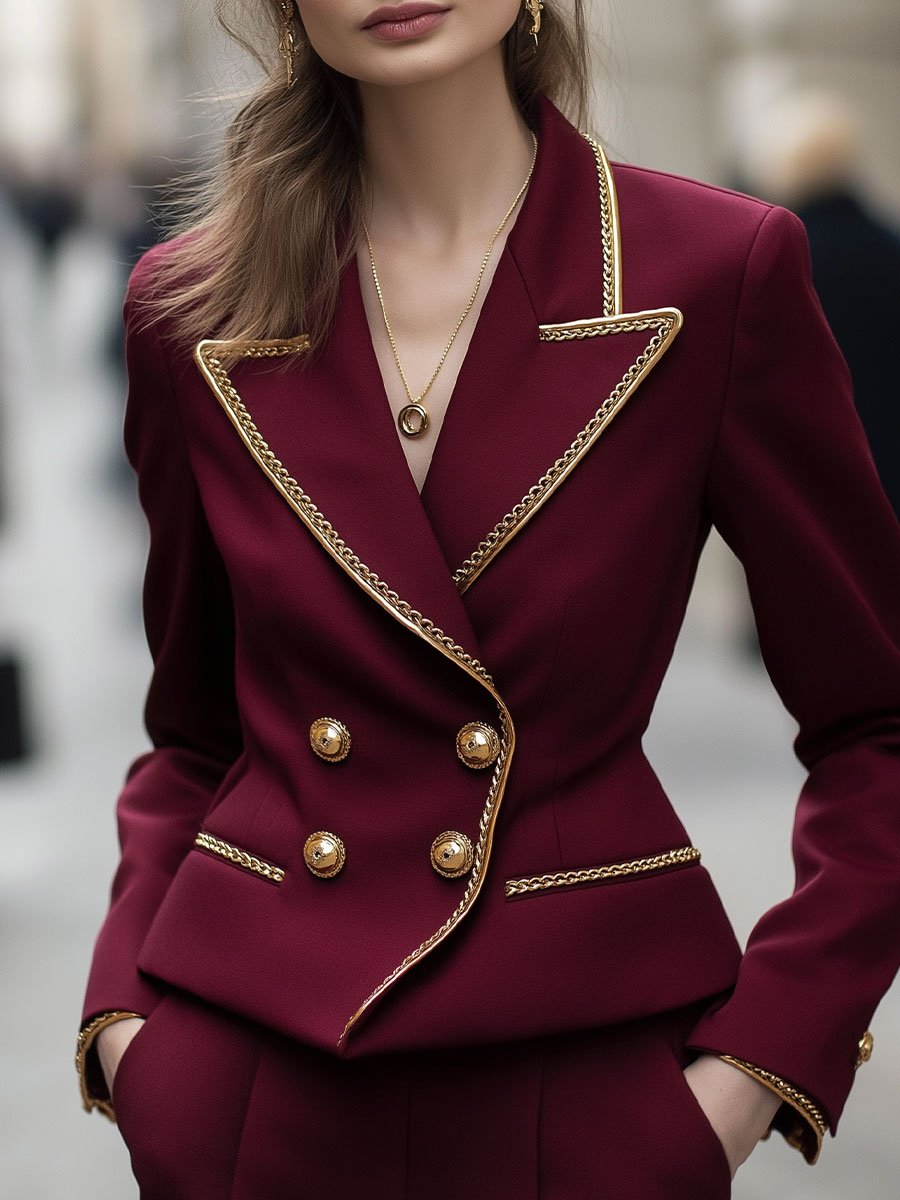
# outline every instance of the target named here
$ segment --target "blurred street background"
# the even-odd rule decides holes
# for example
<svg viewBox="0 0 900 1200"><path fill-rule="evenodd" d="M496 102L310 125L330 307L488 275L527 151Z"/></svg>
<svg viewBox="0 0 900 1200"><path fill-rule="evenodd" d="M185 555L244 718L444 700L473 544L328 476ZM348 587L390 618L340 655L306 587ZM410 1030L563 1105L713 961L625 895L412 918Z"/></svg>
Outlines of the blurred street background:
<svg viewBox="0 0 900 1200"><path fill-rule="evenodd" d="M212 147L245 69L216 32L208 0L46 0L31 6L0 0L0 947L0 1194L17 1200L128 1200L137 1196L124 1145L104 1117L81 1111L73 1057L87 967L117 858L113 808L126 766L147 744L140 716L150 667L140 620L139 593L147 537L120 444L123 399L120 310L125 279L136 254L158 236L152 223L161 185ZM895 376L874 377L871 359L885 360L886 307L900 287L900 0L598 0L593 9L600 45L594 127L613 157L731 186L789 204L808 222L819 292L858 379L859 403L889 495L898 503L895 471L900 461L900 389ZM789 830L803 773L790 750L795 729L756 658L741 569L715 536L708 545L686 624L647 739L648 753L714 877L742 940L763 911L792 890ZM873 1018L874 1059L859 1072L838 1133L812 1170L776 1136L758 1148L735 1182L736 1200L896 1200L900 1193L900 986L895 986Z"/></svg>

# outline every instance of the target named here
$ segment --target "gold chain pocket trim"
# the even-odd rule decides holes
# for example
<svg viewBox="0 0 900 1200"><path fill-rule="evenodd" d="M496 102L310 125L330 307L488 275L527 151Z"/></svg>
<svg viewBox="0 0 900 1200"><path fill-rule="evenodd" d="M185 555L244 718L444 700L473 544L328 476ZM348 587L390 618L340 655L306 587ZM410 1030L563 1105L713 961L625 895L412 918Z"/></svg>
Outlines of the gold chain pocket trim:
<svg viewBox="0 0 900 1200"><path fill-rule="evenodd" d="M195 847L211 852L241 867L277 884L281 883L285 875L285 869L265 861L243 849L225 841L205 831L200 831L195 838Z"/></svg>
<svg viewBox="0 0 900 1200"><path fill-rule="evenodd" d="M564 887L645 873L670 867L687 865L698 862L701 856L700 851L692 845L671 850L660 854L632 860L558 872L505 880L505 897L508 898L558 887Z"/></svg>

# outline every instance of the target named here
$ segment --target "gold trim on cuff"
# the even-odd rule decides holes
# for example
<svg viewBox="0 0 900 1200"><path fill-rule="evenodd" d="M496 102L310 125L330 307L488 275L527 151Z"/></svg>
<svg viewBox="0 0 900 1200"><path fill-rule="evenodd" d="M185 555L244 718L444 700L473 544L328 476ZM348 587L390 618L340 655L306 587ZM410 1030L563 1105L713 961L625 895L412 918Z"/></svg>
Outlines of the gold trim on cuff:
<svg viewBox="0 0 900 1200"><path fill-rule="evenodd" d="M116 1119L111 1097L102 1097L91 1094L88 1084L86 1070L87 1054L100 1031L117 1021L129 1018L145 1018L145 1014L121 1010L113 1010L98 1015L79 1031L75 1057L75 1064L78 1075L83 1108L88 1112L95 1108L99 1109L107 1118L115 1123Z"/></svg>
<svg viewBox="0 0 900 1200"><path fill-rule="evenodd" d="M780 1097L796 1114L793 1119L785 1119L780 1109L773 1120L772 1127L778 1130L792 1147L799 1150L810 1165L816 1162L821 1151L824 1136L828 1129L828 1123L823 1113L813 1101L797 1088L779 1076L744 1060L725 1054L718 1054L720 1058L746 1073ZM798 1121L797 1116L803 1119Z"/></svg>

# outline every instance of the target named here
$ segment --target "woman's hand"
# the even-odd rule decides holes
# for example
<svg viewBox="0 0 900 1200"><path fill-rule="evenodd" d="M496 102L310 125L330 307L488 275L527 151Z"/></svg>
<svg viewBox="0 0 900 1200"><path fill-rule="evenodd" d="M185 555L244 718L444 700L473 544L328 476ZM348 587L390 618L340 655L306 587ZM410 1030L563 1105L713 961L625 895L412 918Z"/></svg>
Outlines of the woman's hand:
<svg viewBox="0 0 900 1200"><path fill-rule="evenodd" d="M97 1036L96 1041L97 1052L111 1098L114 1079L118 1066L127 1046L143 1024L146 1018L130 1017L116 1021L102 1029Z"/></svg>
<svg viewBox="0 0 900 1200"><path fill-rule="evenodd" d="M762 1084L734 1066L711 1054L702 1054L684 1069L685 1078L723 1146L731 1169L732 1179L770 1127L771 1122L782 1102L779 1097Z"/></svg>

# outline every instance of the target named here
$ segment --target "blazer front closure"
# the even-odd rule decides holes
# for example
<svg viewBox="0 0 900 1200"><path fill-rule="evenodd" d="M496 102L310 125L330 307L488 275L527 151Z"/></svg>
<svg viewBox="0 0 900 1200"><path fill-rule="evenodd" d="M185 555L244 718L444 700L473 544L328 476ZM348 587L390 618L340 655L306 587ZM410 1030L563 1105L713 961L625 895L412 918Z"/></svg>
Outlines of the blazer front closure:
<svg viewBox="0 0 900 1200"><path fill-rule="evenodd" d="M587 134L575 133L547 98L541 98L539 146L532 183L503 251L457 379L421 495L416 487L395 431L367 324L355 260L343 272L336 323L324 358L303 373L273 373L272 360L305 356L307 338L240 344L204 340L196 348L196 362L251 457L307 531L372 601L481 686L495 707L500 749L486 786L473 864L464 892L443 923L396 965L348 1019L341 1041L381 993L450 934L474 903L488 870L494 831L515 749L515 722L489 670L463 596L564 484L669 349L684 320L672 306L624 312L622 253L616 192L610 164L601 145Z"/></svg>

